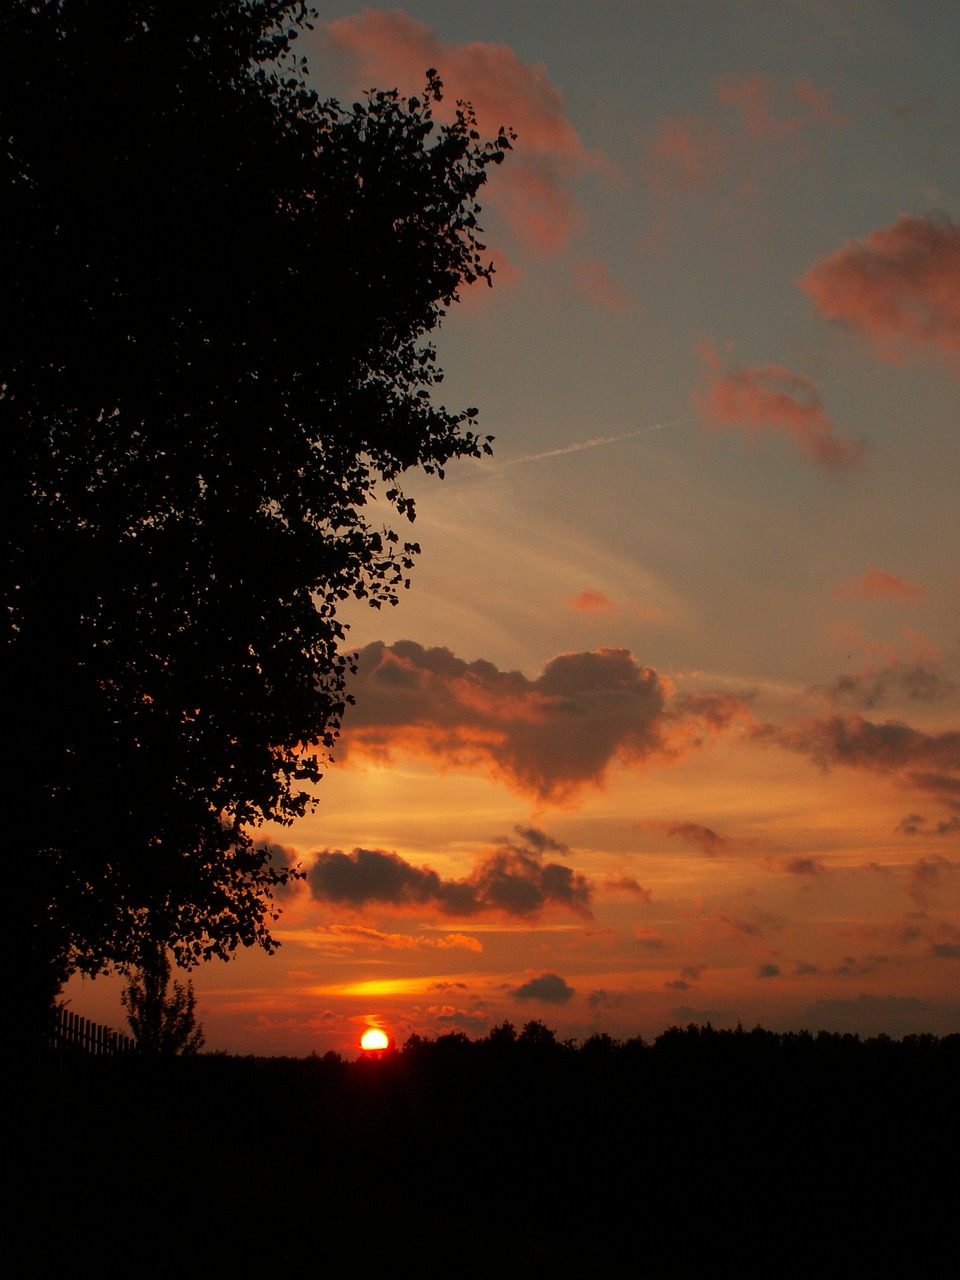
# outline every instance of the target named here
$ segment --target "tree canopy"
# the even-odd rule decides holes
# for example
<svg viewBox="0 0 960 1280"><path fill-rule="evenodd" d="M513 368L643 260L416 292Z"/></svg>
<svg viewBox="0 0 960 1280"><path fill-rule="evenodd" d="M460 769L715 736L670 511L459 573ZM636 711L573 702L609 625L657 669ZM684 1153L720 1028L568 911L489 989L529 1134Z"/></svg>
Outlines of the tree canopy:
<svg viewBox="0 0 960 1280"><path fill-rule="evenodd" d="M346 660L337 608L349 596L394 602L418 550L371 509L414 519L399 481L411 467L441 474L448 460L490 450L471 409L451 412L434 400L442 376L427 338L466 283L492 278L478 234L478 192L511 135L483 141L465 104L443 125L432 118L442 85L432 70L422 98L375 91L347 109L312 90L295 42L310 29L311 10L293 0L11 0L0 12L0 179L4 232L0 240L0 287L7 332L0 358L0 425L5 483L4 686L15 758L7 769L14 848L21 862L18 948L29 986L48 1000L69 972L137 963L143 945L164 940L182 964L270 940L271 891L289 876L254 838L262 821L289 822L305 811L344 712Z"/></svg>

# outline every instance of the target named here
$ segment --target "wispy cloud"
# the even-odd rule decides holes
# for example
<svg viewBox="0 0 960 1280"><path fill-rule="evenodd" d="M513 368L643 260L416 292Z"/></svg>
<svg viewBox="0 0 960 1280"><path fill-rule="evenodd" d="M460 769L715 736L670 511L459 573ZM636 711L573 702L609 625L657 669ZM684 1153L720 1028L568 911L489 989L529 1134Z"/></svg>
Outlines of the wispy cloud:
<svg viewBox="0 0 960 1280"><path fill-rule="evenodd" d="M859 578L839 585L832 592L833 598L849 600L859 599L882 600L894 600L902 602L918 603L927 596L926 588L909 582L875 566L870 566Z"/></svg>

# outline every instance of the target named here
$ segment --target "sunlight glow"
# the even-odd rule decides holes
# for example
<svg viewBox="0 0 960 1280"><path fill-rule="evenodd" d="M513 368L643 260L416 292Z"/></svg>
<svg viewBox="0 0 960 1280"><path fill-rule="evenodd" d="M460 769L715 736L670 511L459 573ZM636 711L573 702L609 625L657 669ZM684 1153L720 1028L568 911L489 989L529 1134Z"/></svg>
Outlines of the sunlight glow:
<svg viewBox="0 0 960 1280"><path fill-rule="evenodd" d="M361 1038L361 1049L368 1051L373 1051L386 1049L389 1044L388 1038L383 1031L378 1028L371 1028L364 1033Z"/></svg>

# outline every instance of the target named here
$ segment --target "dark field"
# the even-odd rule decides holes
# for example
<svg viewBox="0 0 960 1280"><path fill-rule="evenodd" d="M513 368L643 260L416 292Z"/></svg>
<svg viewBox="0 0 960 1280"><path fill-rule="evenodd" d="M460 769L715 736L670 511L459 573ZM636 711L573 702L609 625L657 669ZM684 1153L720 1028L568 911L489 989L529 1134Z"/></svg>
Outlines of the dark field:
<svg viewBox="0 0 960 1280"><path fill-rule="evenodd" d="M25 1277L75 1268L80 1274L209 1276L308 1273L340 1275L603 1275L686 1276L716 1270L750 1276L927 1273L937 1246L955 1231L958 1200L957 1125L960 1036L861 1041L851 1036L673 1030L651 1045L595 1038L578 1048L558 1043L547 1028L533 1022L517 1037L501 1028L476 1043L457 1036L410 1044L377 1060L233 1058L213 1055L151 1062L133 1057L60 1059L40 1065L15 1105L14 1210Z"/></svg>

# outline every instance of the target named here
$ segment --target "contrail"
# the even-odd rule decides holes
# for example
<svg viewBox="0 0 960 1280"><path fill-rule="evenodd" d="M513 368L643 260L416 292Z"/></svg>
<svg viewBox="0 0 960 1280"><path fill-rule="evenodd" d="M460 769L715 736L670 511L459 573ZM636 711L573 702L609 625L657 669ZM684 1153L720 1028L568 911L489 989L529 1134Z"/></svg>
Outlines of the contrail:
<svg viewBox="0 0 960 1280"><path fill-rule="evenodd" d="M651 424L623 434L596 437L538 453L533 453L507 460L501 463L494 463L492 469L501 469L591 449L602 446L625 441L671 427L697 421L695 417L691 416L667 422Z"/></svg>

